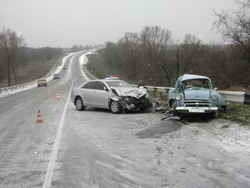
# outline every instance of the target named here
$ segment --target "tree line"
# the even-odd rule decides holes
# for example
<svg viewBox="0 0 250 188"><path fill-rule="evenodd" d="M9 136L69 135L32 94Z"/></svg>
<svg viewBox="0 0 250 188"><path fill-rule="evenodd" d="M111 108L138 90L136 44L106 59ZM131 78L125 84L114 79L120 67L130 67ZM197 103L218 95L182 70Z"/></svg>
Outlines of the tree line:
<svg viewBox="0 0 250 188"><path fill-rule="evenodd" d="M157 26L147 27L143 28L141 32L137 33L126 33L117 43L108 42L103 49L99 50L97 54L89 56L88 68L100 77L104 77L113 74L120 74L122 78L134 82L141 80L146 84L169 86L174 84L177 77L185 73L189 73L205 75L211 77L217 87L224 88L228 88L233 86L250 87L250 19L249 15L250 9L250 0L240 1L240 6L239 10L230 13L220 12L215 12L216 20L214 23L214 28L221 33L224 38L228 41L228 44L207 44L192 34L186 34L183 40L179 42L175 42L173 38L170 30Z"/></svg>
<svg viewBox="0 0 250 188"><path fill-rule="evenodd" d="M18 35L16 32L9 29L3 29L0 33L0 87L10 86L16 84L24 82L33 80L43 76L47 73L54 64L57 59L62 55L63 51L61 48L52 48L48 47L38 48L31 48L26 46L25 42L23 37Z"/></svg>

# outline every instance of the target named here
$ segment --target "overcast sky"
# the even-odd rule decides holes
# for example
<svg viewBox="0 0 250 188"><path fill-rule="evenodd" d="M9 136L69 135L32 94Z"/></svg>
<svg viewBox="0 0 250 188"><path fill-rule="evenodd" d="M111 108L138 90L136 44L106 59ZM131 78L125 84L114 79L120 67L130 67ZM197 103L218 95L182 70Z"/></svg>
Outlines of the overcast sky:
<svg viewBox="0 0 250 188"><path fill-rule="evenodd" d="M175 40L181 40L185 33L189 33L194 34L204 41L209 42L217 42L222 40L219 34L212 30L212 24L215 19L213 14L213 10L219 11L224 10L232 10L235 6L235 0L87 0L1 0L0 13L0 27L11 28L24 36L26 42L30 46L40 47L41 46L55 46L66 47L75 44L100 44L106 41L116 41L123 36L124 32L139 32L145 26L153 26L157 25L169 29L172 33Z"/></svg>

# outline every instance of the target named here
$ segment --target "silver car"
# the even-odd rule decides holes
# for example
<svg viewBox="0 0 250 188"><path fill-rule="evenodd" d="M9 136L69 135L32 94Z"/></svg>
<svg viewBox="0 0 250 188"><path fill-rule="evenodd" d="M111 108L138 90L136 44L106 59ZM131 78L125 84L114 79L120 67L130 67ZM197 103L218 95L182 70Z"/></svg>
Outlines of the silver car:
<svg viewBox="0 0 250 188"><path fill-rule="evenodd" d="M129 84L123 80L115 79L103 79L101 80L93 80L85 82L77 88L73 89L71 96L72 101L76 107L76 110L80 111L85 109L85 107L92 107L108 109L113 113L120 113L124 111L142 111L149 108L153 105L148 97L147 89L142 88L138 88Z"/></svg>

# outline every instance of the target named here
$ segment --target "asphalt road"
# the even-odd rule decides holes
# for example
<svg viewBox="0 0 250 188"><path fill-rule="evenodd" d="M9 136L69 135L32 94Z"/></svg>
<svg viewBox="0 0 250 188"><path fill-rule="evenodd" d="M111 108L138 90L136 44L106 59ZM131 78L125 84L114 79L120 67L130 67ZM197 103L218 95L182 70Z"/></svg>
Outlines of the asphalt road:
<svg viewBox="0 0 250 188"><path fill-rule="evenodd" d="M250 187L250 130L235 123L222 120L210 120L206 121L197 119L192 122L185 123L174 120L160 121L161 115L154 113L111 114L107 111L98 109L87 109L82 112L76 111L72 103L67 102L72 85L76 86L85 81L80 71L78 61L80 53L73 55L67 59L67 67L61 79L50 82L49 87L37 88L0 99L0 187L26 187L85 188L125 188L129 187L140 188L155 188L162 187L166 188L207 187L224 187L228 188L239 187ZM44 124L36 124L37 111L40 109Z"/></svg>

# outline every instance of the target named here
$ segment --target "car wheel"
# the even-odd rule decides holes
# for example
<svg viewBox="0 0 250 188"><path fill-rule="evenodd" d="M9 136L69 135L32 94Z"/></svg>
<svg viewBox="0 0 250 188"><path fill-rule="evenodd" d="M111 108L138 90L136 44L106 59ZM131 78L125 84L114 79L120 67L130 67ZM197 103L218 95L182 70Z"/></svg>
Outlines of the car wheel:
<svg viewBox="0 0 250 188"><path fill-rule="evenodd" d="M154 112L157 110L155 109L159 106L155 103L154 104L146 106L140 109L141 112L149 113Z"/></svg>
<svg viewBox="0 0 250 188"><path fill-rule="evenodd" d="M227 110L227 106L222 106L222 112L226 112Z"/></svg>
<svg viewBox="0 0 250 188"><path fill-rule="evenodd" d="M176 104L175 100L170 100L169 102L169 106L170 110L175 110L176 106Z"/></svg>
<svg viewBox="0 0 250 188"><path fill-rule="evenodd" d="M79 97L77 97L75 102L75 106L77 111L81 111L84 110L85 107L84 107L82 99Z"/></svg>
<svg viewBox="0 0 250 188"><path fill-rule="evenodd" d="M122 108L119 102L117 101L111 101L110 106L110 111L115 114L121 113L122 112Z"/></svg>

